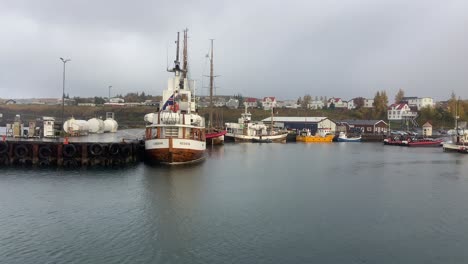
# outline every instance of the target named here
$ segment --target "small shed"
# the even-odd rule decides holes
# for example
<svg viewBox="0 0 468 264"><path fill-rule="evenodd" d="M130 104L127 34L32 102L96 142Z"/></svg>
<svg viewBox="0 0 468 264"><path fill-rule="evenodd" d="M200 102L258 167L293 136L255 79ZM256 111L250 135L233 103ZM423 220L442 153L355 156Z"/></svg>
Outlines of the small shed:
<svg viewBox="0 0 468 264"><path fill-rule="evenodd" d="M427 123L423 124L422 128L423 134L424 137L431 136L432 136L432 124L428 122L425 122Z"/></svg>

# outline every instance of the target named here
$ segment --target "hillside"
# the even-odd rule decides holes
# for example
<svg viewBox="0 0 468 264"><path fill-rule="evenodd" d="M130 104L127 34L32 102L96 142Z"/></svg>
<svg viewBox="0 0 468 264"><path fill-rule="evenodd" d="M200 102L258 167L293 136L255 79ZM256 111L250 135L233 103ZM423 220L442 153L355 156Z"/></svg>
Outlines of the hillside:
<svg viewBox="0 0 468 264"><path fill-rule="evenodd" d="M151 106L122 107L108 106L98 106L94 107L84 106L65 106L64 116L66 120L70 115L77 119L89 119L95 117L105 117L106 112L115 112L115 118L121 127L143 127L144 123L143 118L145 114L155 111L155 107ZM19 114L24 122L35 120L44 116L51 116L56 117L59 122L61 118L62 106L58 105L0 105L0 112L4 115L0 121L0 125L13 122L15 115ZM375 114L372 109L350 110L335 109L321 110L299 109L282 109L275 109L275 116L320 116L327 117L333 120L356 119L376 119ZM240 116L244 109L216 108L215 115L219 115L219 119L223 122L236 122ZM421 125L430 119L435 127L453 127L453 118L448 115L441 115L440 119L434 118L419 117L418 122ZM249 109L254 121L258 121L271 116L271 112L260 109ZM209 112L207 108L202 108L199 113L208 119ZM397 128L395 127L392 122L392 127Z"/></svg>

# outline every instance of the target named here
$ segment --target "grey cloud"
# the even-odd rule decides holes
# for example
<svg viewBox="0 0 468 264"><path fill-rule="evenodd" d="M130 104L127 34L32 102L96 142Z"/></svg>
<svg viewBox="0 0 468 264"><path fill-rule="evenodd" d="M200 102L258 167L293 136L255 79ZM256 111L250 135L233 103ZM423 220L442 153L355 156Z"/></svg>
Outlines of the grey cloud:
<svg viewBox="0 0 468 264"><path fill-rule="evenodd" d="M58 97L61 93L61 63L58 57L69 57L73 60L67 66L67 90L71 96L107 96L107 85L112 85L115 93L143 91L159 95L166 84L166 50L169 49L169 62L173 59L175 32L189 27L192 78L199 80L198 88L206 94L201 87L207 83L202 76L207 73L205 54L209 51L209 38L215 38L215 65L217 74L221 75L216 81L219 86L218 94L241 94L260 97L270 95L285 99L293 99L305 94L342 97L346 99L358 96L372 97L377 90L385 89L391 96L401 87L407 95L431 96L440 100L448 98L452 90L464 98L468 97L466 68L468 51L467 17L463 12L468 6L464 1L374 1L368 0L330 1L231 1L224 3L217 1L51 1L29 1L20 0L0 2L0 19L2 40L0 44L0 97Z"/></svg>

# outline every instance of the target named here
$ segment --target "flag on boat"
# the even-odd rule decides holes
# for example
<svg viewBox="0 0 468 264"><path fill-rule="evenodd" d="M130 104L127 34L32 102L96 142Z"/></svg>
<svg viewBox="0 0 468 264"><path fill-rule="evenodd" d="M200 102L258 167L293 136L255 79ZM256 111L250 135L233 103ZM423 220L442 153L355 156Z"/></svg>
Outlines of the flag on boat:
<svg viewBox="0 0 468 264"><path fill-rule="evenodd" d="M169 106L173 106L174 104L174 94L172 94L167 100L164 104L162 108L162 110L167 110L165 109Z"/></svg>

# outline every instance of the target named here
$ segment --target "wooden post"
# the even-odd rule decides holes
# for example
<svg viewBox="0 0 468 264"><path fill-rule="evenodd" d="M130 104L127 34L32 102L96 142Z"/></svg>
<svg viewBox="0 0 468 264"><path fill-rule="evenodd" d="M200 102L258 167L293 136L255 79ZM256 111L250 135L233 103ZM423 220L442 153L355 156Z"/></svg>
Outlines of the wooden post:
<svg viewBox="0 0 468 264"><path fill-rule="evenodd" d="M84 143L82 145L82 149L81 162L82 166L87 166L88 164L88 153L87 148L88 144Z"/></svg>
<svg viewBox="0 0 468 264"><path fill-rule="evenodd" d="M38 159L39 145L37 143L33 143L32 148L32 163L33 165L37 165L38 163L39 157Z"/></svg>
<svg viewBox="0 0 468 264"><path fill-rule="evenodd" d="M63 144L58 144L57 147L57 166L63 166L63 152L62 154L63 148Z"/></svg>

